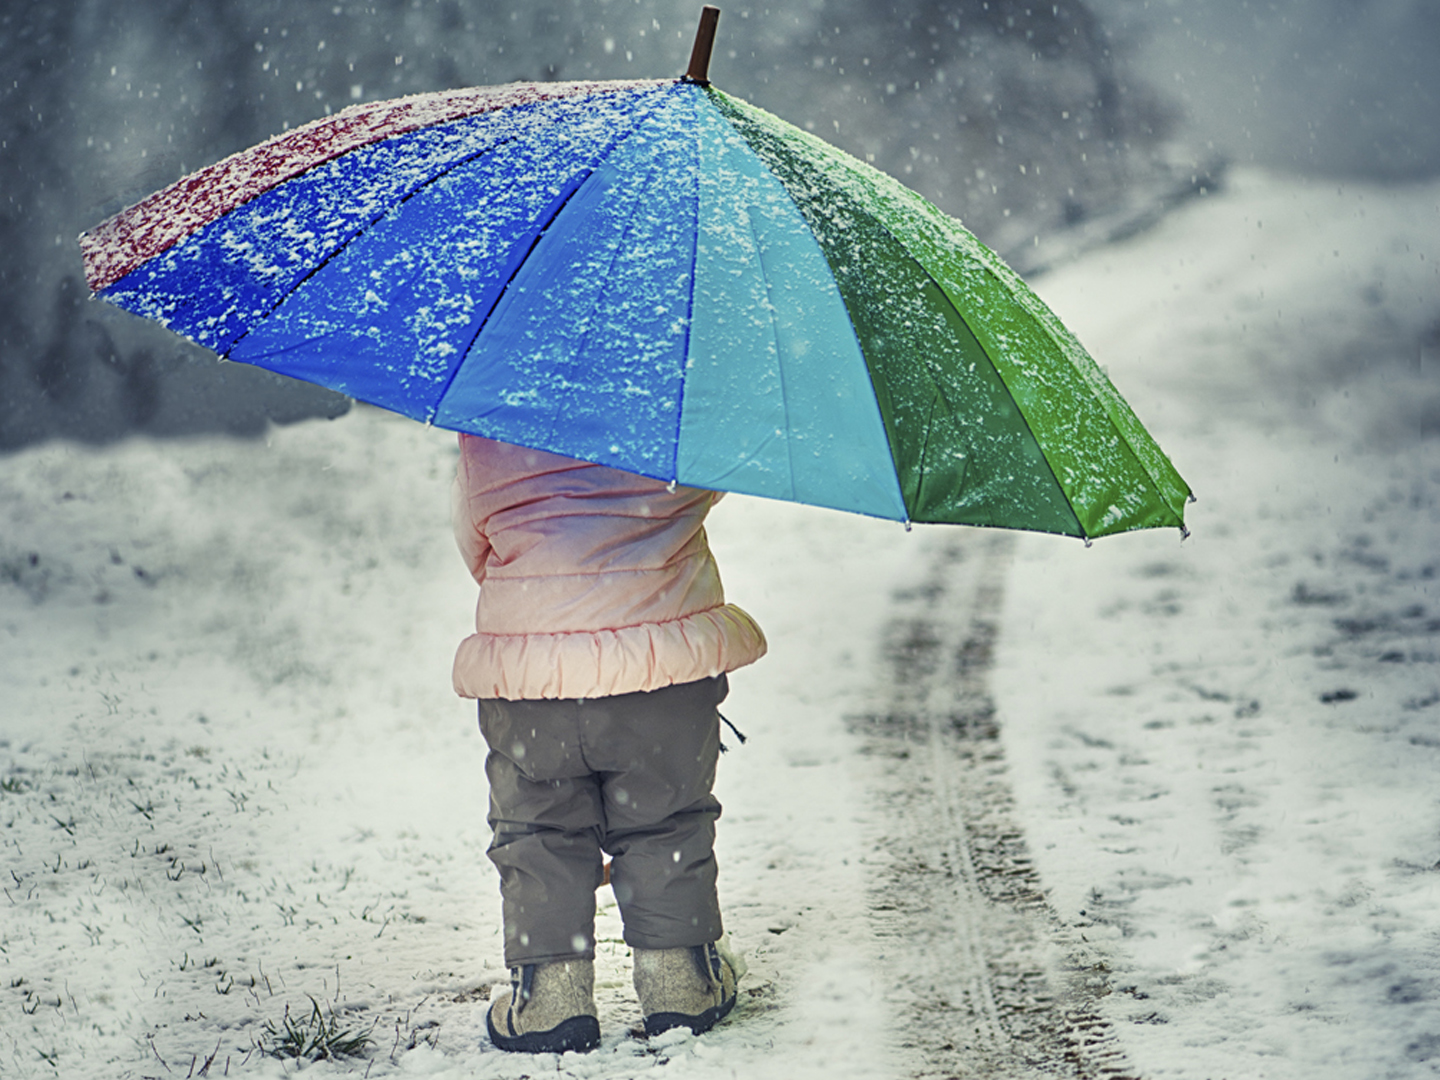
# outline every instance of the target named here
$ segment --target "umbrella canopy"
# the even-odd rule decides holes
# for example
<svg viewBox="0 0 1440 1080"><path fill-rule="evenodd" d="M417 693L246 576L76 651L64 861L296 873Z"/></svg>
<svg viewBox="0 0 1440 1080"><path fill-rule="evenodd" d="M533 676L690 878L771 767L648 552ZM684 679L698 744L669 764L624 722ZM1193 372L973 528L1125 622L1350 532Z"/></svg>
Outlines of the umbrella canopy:
<svg viewBox="0 0 1440 1080"><path fill-rule="evenodd" d="M161 323L223 356L300 378L427 422L698 487L774 497L901 520L1003 526L1089 537L1139 528L1182 525L1188 488L1078 341L999 258L951 218L894 180L758 108L692 80L520 84L440 93L354 107L264 143L184 179L81 236L89 285L101 298Z"/></svg>

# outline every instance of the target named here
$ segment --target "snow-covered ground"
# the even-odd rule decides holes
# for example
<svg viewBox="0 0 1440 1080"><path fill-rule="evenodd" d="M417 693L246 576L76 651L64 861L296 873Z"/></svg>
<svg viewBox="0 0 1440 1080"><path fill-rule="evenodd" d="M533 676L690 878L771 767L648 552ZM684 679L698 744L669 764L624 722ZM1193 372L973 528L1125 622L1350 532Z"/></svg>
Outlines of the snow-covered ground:
<svg viewBox="0 0 1440 1080"><path fill-rule="evenodd" d="M735 678L725 712L751 739L720 764L722 894L731 931L753 966L733 1020L709 1035L638 1040L614 905L602 894L601 1050L540 1061L492 1052L482 1036L485 988L501 978L497 896L485 849L483 750L470 706L449 693L449 657L470 623L473 594L445 521L454 438L366 408L338 420L278 429L265 441L130 442L107 450L52 444L0 460L0 1076L273 1076L297 1067L260 1054L289 1016L371 1033L367 1055L309 1067L319 1075L582 1076L902 1077L918 1066L886 1037L891 1005L869 900L882 812L869 797L876 775L847 719L866 710L882 680L882 634L896 590L914 583L947 533L732 497L714 513L711 533L730 595L766 627L772 654ZM1440 785L1440 636L1436 347L1440 331L1440 186L1336 189L1241 173L1231 188L1175 214L1154 231L1045 277L1038 288L1092 349L1199 494L1191 540L1150 532L1082 545L1046 536L1021 538L1010 571L992 685L1020 817L1056 913L1110 971L1103 1009L1137 1073L1152 1077L1425 1077L1440 1068Z"/></svg>
<svg viewBox="0 0 1440 1080"><path fill-rule="evenodd" d="M1024 537L1010 579L994 688L1026 830L1055 908L1107 957L1115 991L1105 1006L1141 1075L1175 1077L1401 1077L1440 1073L1440 426L1440 188L1298 187L1243 172L1226 194L1170 218L1152 233L1044 280L1041 292L1109 370L1198 494L1185 544L1132 535L1083 549Z"/></svg>

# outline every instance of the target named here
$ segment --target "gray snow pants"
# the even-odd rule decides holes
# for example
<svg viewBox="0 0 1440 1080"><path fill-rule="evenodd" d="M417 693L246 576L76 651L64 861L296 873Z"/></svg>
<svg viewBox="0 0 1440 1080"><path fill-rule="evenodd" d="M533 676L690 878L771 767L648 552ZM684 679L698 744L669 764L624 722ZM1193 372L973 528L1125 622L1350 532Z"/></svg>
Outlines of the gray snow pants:
<svg viewBox="0 0 1440 1080"><path fill-rule="evenodd" d="M625 942L634 948L657 949L708 944L721 936L713 842L721 805L711 793L720 746L718 705L729 691L725 675L651 691L597 698L519 701L484 699L479 702L479 726L491 750L486 759L493 838L488 854L500 873L506 965L511 967L594 956L595 892L603 880L602 851L612 856L611 883L623 918Z"/></svg>

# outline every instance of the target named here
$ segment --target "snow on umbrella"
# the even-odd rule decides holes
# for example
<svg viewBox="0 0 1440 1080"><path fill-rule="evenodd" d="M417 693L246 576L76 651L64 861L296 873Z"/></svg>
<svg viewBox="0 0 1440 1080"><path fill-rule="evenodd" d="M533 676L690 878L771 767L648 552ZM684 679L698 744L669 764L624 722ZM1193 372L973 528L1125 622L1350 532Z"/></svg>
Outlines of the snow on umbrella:
<svg viewBox="0 0 1440 1080"><path fill-rule="evenodd" d="M689 74L680 80L516 84L429 94L357 106L282 135L183 179L81 236L88 284L101 298L161 323L223 356L316 383L420 420L693 486L773 497L901 520L999 526L1083 536L1182 524L1188 487L1073 335L1004 263L960 225L898 182L770 114L709 86L705 73L716 12L707 8Z"/></svg>

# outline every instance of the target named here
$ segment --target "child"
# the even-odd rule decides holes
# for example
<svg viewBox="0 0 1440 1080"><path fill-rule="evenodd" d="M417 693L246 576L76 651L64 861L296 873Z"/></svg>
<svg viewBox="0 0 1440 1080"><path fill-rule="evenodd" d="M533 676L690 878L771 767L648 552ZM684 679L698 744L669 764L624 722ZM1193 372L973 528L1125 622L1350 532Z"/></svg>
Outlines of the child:
<svg viewBox="0 0 1440 1080"><path fill-rule="evenodd" d="M486 1017L491 1039L500 1049L537 1052L592 1049L600 1040L593 985L595 891L602 882L602 851L612 856L611 881L634 957L634 981L649 1035L683 1024L699 1034L727 1015L736 998L737 963L723 947L712 841L721 806L711 793L719 747L719 704L727 692L726 673L757 660L766 650L763 634L748 615L726 602L703 529L704 518L721 494L673 485L556 455L462 434L453 515L460 549L481 589L474 633L458 648L453 677L459 694L479 699L479 724L489 747L491 859L500 872L506 965L511 969L511 990L497 994Z"/></svg>

